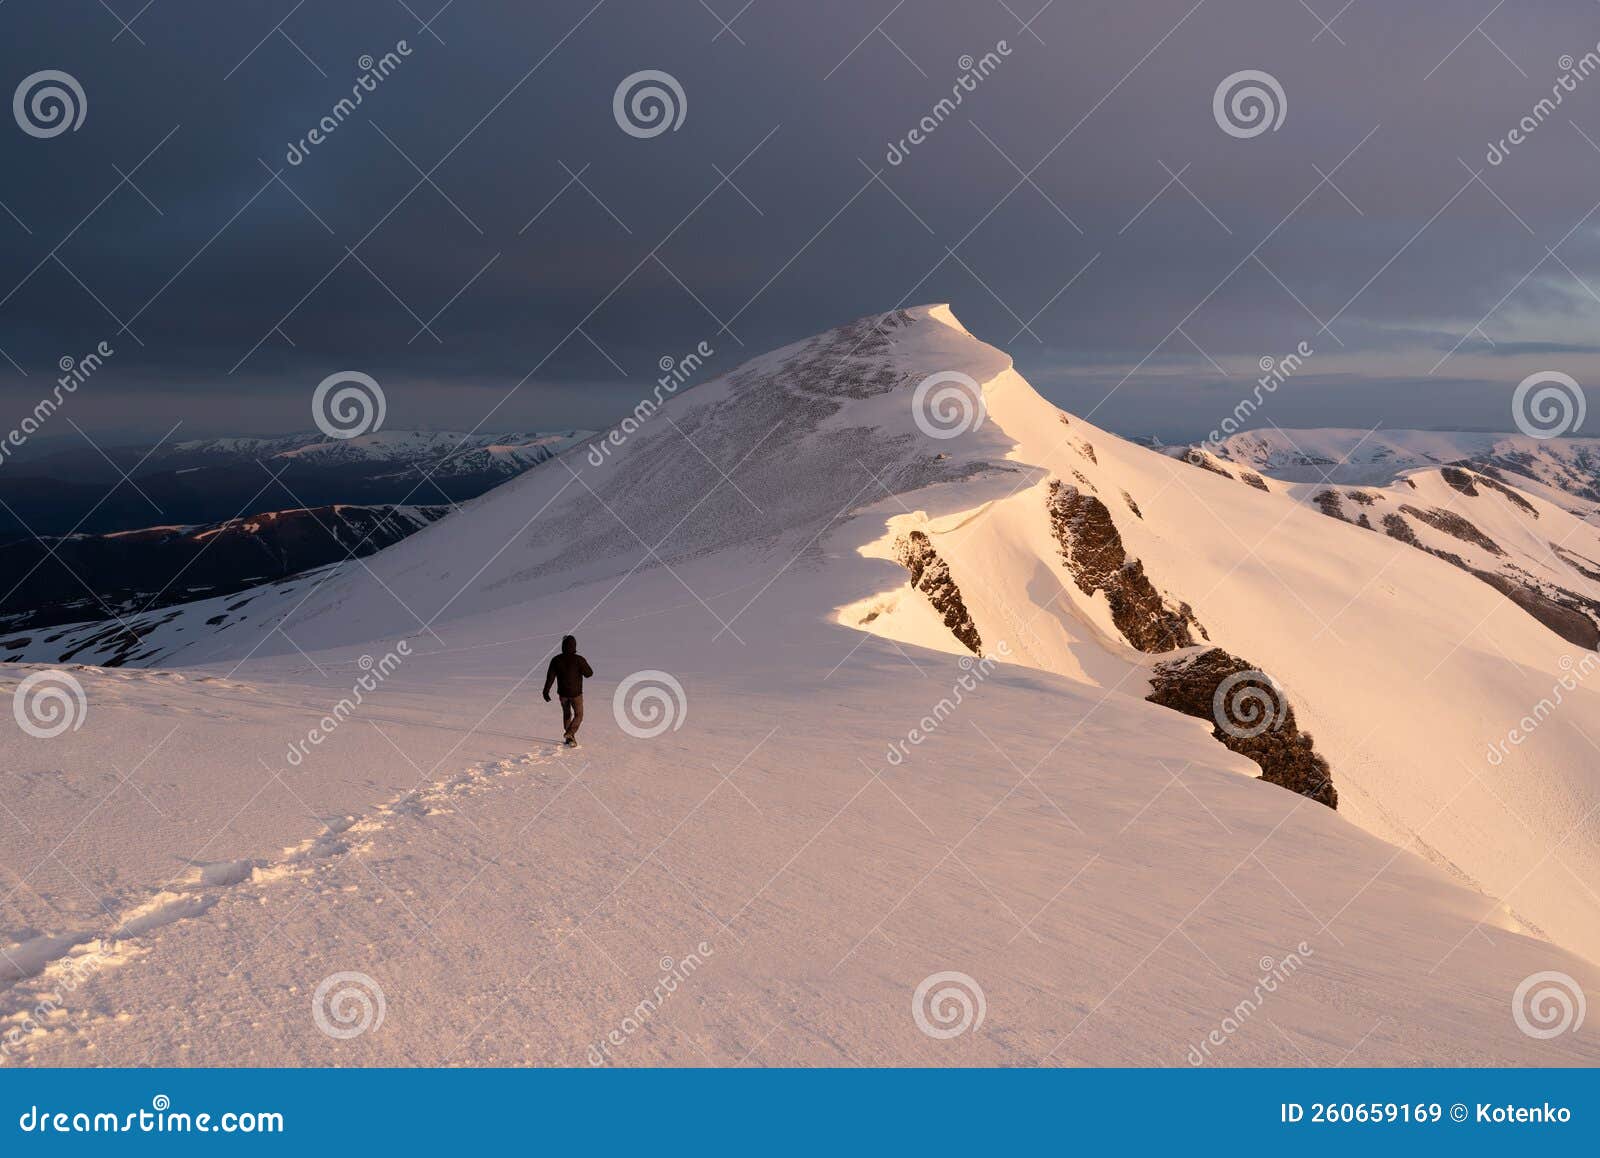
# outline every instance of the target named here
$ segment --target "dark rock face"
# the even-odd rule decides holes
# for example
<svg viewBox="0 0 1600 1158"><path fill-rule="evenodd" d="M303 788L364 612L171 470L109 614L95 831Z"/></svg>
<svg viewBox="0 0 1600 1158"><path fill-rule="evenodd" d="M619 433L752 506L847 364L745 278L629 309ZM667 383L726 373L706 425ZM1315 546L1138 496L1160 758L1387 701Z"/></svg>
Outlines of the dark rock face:
<svg viewBox="0 0 1600 1158"><path fill-rule="evenodd" d="M1404 503L1400 509L1420 521L1465 542L1472 543L1498 556L1506 554L1503 549L1468 520L1453 512L1437 508L1421 509Z"/></svg>
<svg viewBox="0 0 1600 1158"><path fill-rule="evenodd" d="M1207 651L1158 664L1154 670L1149 701L1212 723L1214 739L1259 764L1262 778L1336 810L1338 799L1327 760L1315 751L1312 736L1299 730L1294 711L1280 688L1250 663L1214 647Z"/></svg>
<svg viewBox="0 0 1600 1158"><path fill-rule="evenodd" d="M1051 482L1047 509L1062 558L1079 589L1086 594L1105 592L1115 625L1131 645L1144 652L1159 653L1196 644L1191 628L1203 638L1208 638L1187 603L1171 609L1145 574L1141 561L1128 558L1120 533L1103 501L1057 479Z"/></svg>
<svg viewBox="0 0 1600 1158"><path fill-rule="evenodd" d="M1484 476L1477 479L1478 484L1497 491L1525 513L1536 519L1539 517L1537 510L1526 498L1514 489L1494 478Z"/></svg>
<svg viewBox="0 0 1600 1158"><path fill-rule="evenodd" d="M1260 475L1249 471L1241 470L1241 479L1248 485L1262 491L1269 491L1268 487Z"/></svg>
<svg viewBox="0 0 1600 1158"><path fill-rule="evenodd" d="M1143 519L1142 511L1130 493L1124 490L1122 496L1129 508L1136 517Z"/></svg>
<svg viewBox="0 0 1600 1158"><path fill-rule="evenodd" d="M1589 558L1556 543L1550 543L1551 548L1554 553L1570 566L1586 577L1600 583L1600 564Z"/></svg>
<svg viewBox="0 0 1600 1158"><path fill-rule="evenodd" d="M1377 500L1374 496L1366 492L1358 490L1347 490L1345 493L1348 498L1360 505L1368 507L1375 505Z"/></svg>
<svg viewBox="0 0 1600 1158"><path fill-rule="evenodd" d="M1446 466L1441 469L1441 475L1445 482L1460 493L1469 497L1477 497L1479 492L1474 484L1474 476L1466 471L1454 466Z"/></svg>
<svg viewBox="0 0 1600 1158"><path fill-rule="evenodd" d="M1589 650L1600 647L1600 628L1591 616L1600 612L1599 602L1562 588L1545 589L1528 583L1521 583L1505 574L1466 567L1457 559L1458 564L1484 582L1495 588L1563 639Z"/></svg>
<svg viewBox="0 0 1600 1158"><path fill-rule="evenodd" d="M1324 490L1313 496L1313 500L1325 515L1345 521L1345 517L1341 499L1337 492L1330 490Z"/></svg>
<svg viewBox="0 0 1600 1158"><path fill-rule="evenodd" d="M923 593L942 616L944 623L961 643L975 654L982 656L982 640L945 562L933 547L928 536L923 531L911 531L896 542L898 561L909 570L911 586Z"/></svg>
<svg viewBox="0 0 1600 1158"><path fill-rule="evenodd" d="M1414 547L1420 548L1421 544L1409 523L1399 514L1390 513L1383 516L1382 523L1385 533L1391 537Z"/></svg>

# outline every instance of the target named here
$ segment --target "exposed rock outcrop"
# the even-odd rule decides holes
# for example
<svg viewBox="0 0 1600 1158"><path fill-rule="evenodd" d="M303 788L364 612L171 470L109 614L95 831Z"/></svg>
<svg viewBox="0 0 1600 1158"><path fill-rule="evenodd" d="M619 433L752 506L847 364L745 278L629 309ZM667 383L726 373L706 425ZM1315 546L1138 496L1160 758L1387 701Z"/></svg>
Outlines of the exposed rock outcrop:
<svg viewBox="0 0 1600 1158"><path fill-rule="evenodd" d="M1161 653L1196 644L1195 631L1202 638L1208 638L1187 602L1171 608L1145 574L1141 561L1128 557L1120 533L1102 500L1058 479L1050 483L1048 507L1052 527L1064 562L1078 588L1086 594L1105 593L1114 624L1131 645L1143 652Z"/></svg>
<svg viewBox="0 0 1600 1158"><path fill-rule="evenodd" d="M1456 513L1438 508L1421 509L1407 504L1402 504L1401 511L1434 528L1461 540L1478 546L1497 556L1506 554L1503 549L1468 520Z"/></svg>
<svg viewBox="0 0 1600 1158"><path fill-rule="evenodd" d="M896 547L897 560L910 571L910 584L925 595L958 641L975 654L982 656L982 640L962 598L960 590L951 576L948 565L938 554L926 533L914 530L897 540Z"/></svg>
<svg viewBox="0 0 1600 1158"><path fill-rule="evenodd" d="M1280 687L1271 678L1246 661L1217 648L1155 665L1149 701L1212 723L1214 737L1226 747L1258 763L1262 778L1336 810L1338 797L1327 760L1315 751L1312 736L1299 730L1294 711Z"/></svg>

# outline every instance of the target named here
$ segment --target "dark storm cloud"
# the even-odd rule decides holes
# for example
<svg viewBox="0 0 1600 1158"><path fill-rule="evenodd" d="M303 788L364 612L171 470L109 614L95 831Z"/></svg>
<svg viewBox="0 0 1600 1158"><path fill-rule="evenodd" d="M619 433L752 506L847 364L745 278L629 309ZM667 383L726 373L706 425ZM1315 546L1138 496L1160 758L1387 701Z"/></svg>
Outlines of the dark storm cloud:
<svg viewBox="0 0 1600 1158"><path fill-rule="evenodd" d="M1552 112L1535 112L1563 69L1600 41L1600 10L1586 0L1531 0L1490 13L1486 0L1341 4L1274 0L1006 1L753 3L727 30L705 5L619 1L450 3L384 0L313 4L157 0L126 30L95 0L0 7L0 90L46 67L72 73L89 99L83 128L43 141L0 123L0 346L29 376L0 360L0 402L20 414L46 389L56 362L110 340L117 354L73 406L85 424L106 430L305 428L310 387L330 371L361 367L386 383L391 425L603 425L655 377L657 360L711 342L710 371L852 317L906 303L948 299L973 333L1006 348L1045 393L1111 427L1172 435L1209 429L1269 358L1310 341L1316 361L1272 402L1282 424L1508 426L1507 395L1524 373L1551 367L1600 381L1592 332L1599 301L1600 75L1579 81ZM646 140L622 132L611 112L617 82L642 68L671 73L688 99L682 127ZM1272 73L1287 96L1283 126L1246 140L1222 132L1211 99L1221 78L1247 68ZM376 57L406 41L408 54L320 144L300 144ZM995 60L948 117L935 110L976 57ZM1538 124L1491 166L1485 154L1530 115ZM919 145L906 138L925 116L938 121ZM707 0L731 21L740 3Z"/></svg>

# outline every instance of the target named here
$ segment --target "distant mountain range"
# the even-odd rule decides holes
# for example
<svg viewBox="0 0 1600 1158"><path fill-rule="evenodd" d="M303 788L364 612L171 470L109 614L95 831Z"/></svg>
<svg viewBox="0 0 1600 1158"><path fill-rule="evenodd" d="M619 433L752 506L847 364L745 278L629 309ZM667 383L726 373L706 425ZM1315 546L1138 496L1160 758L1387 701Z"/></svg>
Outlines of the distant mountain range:
<svg viewBox="0 0 1600 1158"><path fill-rule="evenodd" d="M1521 434L1327 428L1304 430L1271 428L1238 433L1216 444L1198 444L1222 462L1234 463L1284 481L1388 486L1406 470L1452 465L1470 467L1487 474L1503 473L1518 476L1515 484L1541 496L1587 514L1600 502L1600 439L1575 437L1540 439ZM1175 446L1168 450L1181 456L1187 448Z"/></svg>
<svg viewBox="0 0 1600 1158"><path fill-rule="evenodd" d="M98 534L155 526L207 524L248 517L254 513L334 505L421 505L463 502L546 460L585 437L586 431L465 433L442 431L387 430L344 440L331 440L316 432L265 438L236 437L188 441L160 447L82 448L48 454L0 470L0 544L33 535Z"/></svg>
<svg viewBox="0 0 1600 1158"><path fill-rule="evenodd" d="M452 511L449 505L399 506L337 505L269 512L212 524L153 527L130 531L40 539L27 538L0 545L0 574L7 586L0 601L0 631L41 628L66 623L103 620L203 598L232 594L251 586L377 552Z"/></svg>
<svg viewBox="0 0 1600 1158"><path fill-rule="evenodd" d="M157 448L119 448L102 455L91 447L45 455L0 474L0 632L125 616L196 599L233 594L248 587L373 553L406 537L464 502L549 459L585 437L586 432L464 434L451 432L387 431L332 441L318 434L197 440Z"/></svg>

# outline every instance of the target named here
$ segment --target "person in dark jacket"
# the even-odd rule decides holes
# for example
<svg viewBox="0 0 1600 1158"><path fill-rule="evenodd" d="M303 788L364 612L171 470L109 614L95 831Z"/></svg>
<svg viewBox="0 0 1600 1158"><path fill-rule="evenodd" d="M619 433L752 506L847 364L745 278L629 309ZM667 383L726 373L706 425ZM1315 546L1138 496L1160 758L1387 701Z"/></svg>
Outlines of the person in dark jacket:
<svg viewBox="0 0 1600 1158"><path fill-rule="evenodd" d="M582 687L584 678L594 676L594 672L585 658L578 654L575 636L563 636L560 653L550 660L542 695L547 703L551 700L551 686L555 685L563 713L564 741L567 746L577 747L576 734L583 719Z"/></svg>

